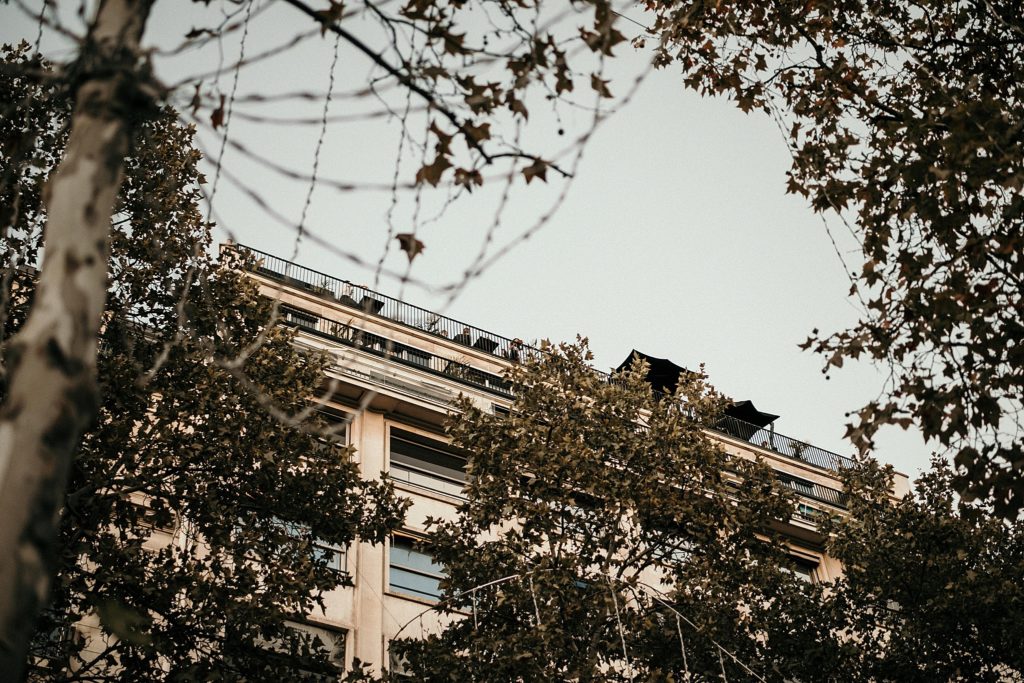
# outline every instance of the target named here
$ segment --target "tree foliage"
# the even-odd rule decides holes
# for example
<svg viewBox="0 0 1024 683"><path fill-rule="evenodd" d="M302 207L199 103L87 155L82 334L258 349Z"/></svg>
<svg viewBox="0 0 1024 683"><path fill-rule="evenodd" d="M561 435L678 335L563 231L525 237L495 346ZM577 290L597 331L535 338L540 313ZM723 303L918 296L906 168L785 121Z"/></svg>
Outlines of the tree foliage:
<svg viewBox="0 0 1024 683"><path fill-rule="evenodd" d="M826 602L835 621L831 628L848 635L848 678L859 680L926 681L1024 681L1024 525L1018 521L1012 524L993 519L983 506L964 502L955 492L953 471L945 461L936 458L931 469L916 482L915 493L895 502L888 494L892 471L868 460L861 469L844 474L851 501L849 519L825 525L832 535L828 550L844 564L844 577L830 589Z"/></svg>
<svg viewBox="0 0 1024 683"><path fill-rule="evenodd" d="M404 508L387 483L361 480L351 447L331 435L338 429L316 414L288 425L269 416L263 406L268 401L287 413L301 415L321 387L325 360L294 348L290 334L273 324L272 305L232 262L218 262L209 255L210 227L200 212L199 154L191 145L194 129L181 125L175 112L167 110L141 126L118 204L109 263L109 291L97 359L103 395L98 417L74 459L60 520L59 568L50 606L38 626L31 654L41 666L31 673L38 680L262 679L288 677L291 664L257 644L287 642L325 663L325 654L306 638L287 629L284 622L312 612L326 592L350 582L313 543L344 547L358 540L380 542L402 520ZM6 258L21 250L30 259L41 246L39 189L60 154L67 112L66 95L43 78L33 82L17 77L0 87L10 116L2 127L3 150L32 160L21 177L5 178L5 201L19 201L18 222L4 238ZM33 277L26 271L4 291L11 299L7 335L17 332L31 304ZM47 65L29 59L25 46L6 50L7 63L32 64L42 73ZM179 329L181 308L187 311L187 330ZM232 360L234 372L216 360ZM85 637L68 637L77 626Z"/></svg>
<svg viewBox="0 0 1024 683"><path fill-rule="evenodd" d="M849 215L864 258L852 287L863 305L861 321L849 330L811 337L805 345L827 356L827 368L842 366L845 359L870 358L892 369L883 395L857 411L847 433L858 447L868 451L880 426L914 424L957 462L961 493L989 500L1000 514L1013 517L1024 505L1024 461L1021 416L1024 321L1024 195L1024 32L1019 3L1010 1L828 2L731 0L720 2L652 0L645 5L654 13L659 65L680 64L686 85L705 93L729 95L743 110L764 109L779 117L794 155L787 190L807 196L815 208Z"/></svg>
<svg viewBox="0 0 1024 683"><path fill-rule="evenodd" d="M427 547L446 571L444 600L434 608L455 618L440 634L394 644L414 681L652 680L879 681L1020 681L1022 676L1024 596L1024 527L998 521L955 495L951 470L938 459L912 496L892 498L892 469L867 460L841 474L849 499L848 514L817 518L825 552L843 563L844 575L829 582L808 584L789 572L792 547L771 531L792 517L795 500L778 486L768 465L726 455L702 426L722 408L722 401L698 374L685 378L673 399L655 399L640 367L611 383L590 369L585 345L563 345L510 371L516 397L510 416L494 415L464 403L448 427L455 443L469 455L467 497L454 519L433 521Z"/></svg>
<svg viewBox="0 0 1024 683"><path fill-rule="evenodd" d="M789 560L770 527L773 520L790 518L793 504L765 463L729 458L700 426L723 408L723 402L698 373L683 379L675 396L660 400L653 395L641 366L611 383L588 367L589 352L584 344L550 347L551 355L529 360L509 372L516 398L509 417L484 413L466 402L449 426L454 444L469 453L467 499L453 520L433 520L428 548L447 569L445 612L461 612L465 616L439 635L400 644L415 678L425 680L679 680L685 671L713 678L722 673L717 642L739 658L773 661L785 628L764 639L762 611L773 613L781 625L783 604L807 599L805 585L781 569ZM779 658L778 664L792 677L803 669ZM743 669L727 654L729 673L740 676ZM679 632L682 628L689 654L684 665Z"/></svg>
<svg viewBox="0 0 1024 683"><path fill-rule="evenodd" d="M223 71L243 69L298 44L313 34L301 32L289 43L245 59L244 48L250 25L266 7L252 1L223 3L215 26L193 28L169 54L182 54L216 41L219 54L209 88L199 74L172 85L162 82L153 69L153 52L140 44L155 0L99 0L88 18L84 6L65 24L62 10L46 2L33 22L68 42L70 61L48 71L34 58L4 72L15 88L53 87L73 110L63 129L44 130L25 112L29 103L13 89L3 114L8 143L0 187L9 201L0 212L8 267L15 256L32 265L35 246L22 247L12 229L20 224L47 231L34 303L24 325L7 342L5 402L0 413L0 461L17 467L0 467L0 534L11 551L0 560L0 668L21 667L29 627L45 600L55 552L55 516L75 450L97 407L97 339L120 327L118 321L100 320L105 308L105 274L121 275L107 259L119 239L141 248L138 226L122 227L123 237L114 237L106 223L133 153L130 145L141 123L189 91L191 118L222 133L221 149L226 149L235 96L219 89ZM548 168L569 178L602 111L596 107L591 128L568 146L570 162L525 151L518 140L535 101L553 106L589 77L595 102L611 94L599 66L621 40L608 0L591 0L572 8L571 21L533 1L379 3L310 5L300 0L284 3L309 17L311 25L337 37L329 76L332 87L339 46L344 44L373 63L359 96L401 93L393 102L381 98L383 110L396 116L403 130L392 190L397 191L402 149L426 151L412 184L422 187L449 184L450 194L443 204L485 182L481 168L505 162L509 188L516 177L547 179ZM192 302L215 278L201 252L204 242L187 261L158 260L152 268L131 256L141 275L135 283L122 279L115 284L137 295L149 293L166 303L168 294L179 295L174 308L116 299L106 313L142 317L147 326L176 319L164 332L173 337L172 351L188 348L184 336L205 350L207 360L238 380L241 364L221 356L230 348L257 363L249 343L275 339L248 325L236 328L209 320L191 320ZM309 175L283 167L231 139L232 149L285 177L310 181L309 198L318 181L317 161ZM67 131L64 159L51 174L35 143L53 152ZM240 58L232 65L225 63L222 40L240 32ZM161 195L133 198L129 192L123 200L157 208L171 198ZM427 246L412 233L401 243L410 260ZM276 218L263 193L239 182L244 192ZM410 135L409 112L422 113L427 120ZM299 222L288 227L309 238L305 209ZM465 275L467 281L482 271L483 253ZM331 92L326 94L321 125L325 131ZM216 176L238 180L223 169L218 155ZM534 230L549 219L555 208L543 213ZM48 177L47 192L40 192L36 182ZM4 278L9 283L15 269L7 267ZM10 312L0 304L0 319Z"/></svg>

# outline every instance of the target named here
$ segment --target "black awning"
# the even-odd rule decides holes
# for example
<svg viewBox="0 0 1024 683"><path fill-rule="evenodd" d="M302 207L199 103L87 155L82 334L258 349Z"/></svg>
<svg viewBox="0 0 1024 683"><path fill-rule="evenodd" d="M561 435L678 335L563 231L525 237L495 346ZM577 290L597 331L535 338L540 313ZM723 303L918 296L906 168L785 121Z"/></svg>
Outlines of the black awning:
<svg viewBox="0 0 1024 683"><path fill-rule="evenodd" d="M630 369L635 361L639 359L647 362L649 366L647 374L645 378L655 391L665 394L673 394L679 382L680 374L690 374L690 371L666 359L653 357L638 351L634 349L628 357L614 371L618 373Z"/></svg>
<svg viewBox="0 0 1024 683"><path fill-rule="evenodd" d="M735 402L723 412L727 415L759 427L766 427L780 416L757 410L752 401L748 400Z"/></svg>

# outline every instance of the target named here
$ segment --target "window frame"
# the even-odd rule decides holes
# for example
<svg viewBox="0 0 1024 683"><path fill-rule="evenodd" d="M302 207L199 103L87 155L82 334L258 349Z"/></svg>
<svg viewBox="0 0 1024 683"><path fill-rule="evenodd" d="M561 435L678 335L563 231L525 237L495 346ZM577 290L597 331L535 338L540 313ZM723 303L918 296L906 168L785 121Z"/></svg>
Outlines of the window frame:
<svg viewBox="0 0 1024 683"><path fill-rule="evenodd" d="M436 580L438 584L447 577L444 567L436 562L432 556L416 546L426 538L409 533L394 533L388 546L387 569L387 593L398 597L424 602L435 603L441 600L442 592L438 586L436 594L396 584L393 573L396 569L407 574L432 580ZM427 559L429 564L438 568L438 572L431 572L420 567L404 564L396 563L395 551L399 540L404 544L408 543L410 554L414 552Z"/></svg>
<svg viewBox="0 0 1024 683"><path fill-rule="evenodd" d="M465 499L464 491L467 479L466 469L467 459L441 440L429 437L397 425L389 425L387 436L388 473L391 480L398 484L454 498ZM395 442L408 444L415 449L423 449L436 452L441 462L432 462L408 453L395 453ZM457 470L442 463L446 459L461 461L461 468ZM419 460L424 465L419 465L408 460ZM459 472L461 477L449 473Z"/></svg>
<svg viewBox="0 0 1024 683"><path fill-rule="evenodd" d="M286 629L308 635L317 639L328 652L326 667L303 656L299 653L289 651L285 642L261 641L256 646L287 664L301 680L332 681L348 670L348 657L350 629L303 619L288 619L283 623ZM327 642L323 636L329 637L333 642ZM327 671L328 666L334 671Z"/></svg>
<svg viewBox="0 0 1024 683"><path fill-rule="evenodd" d="M782 570L803 581L811 585L817 584L819 580L820 561L815 560L791 554L789 557L789 564L785 564L780 566Z"/></svg>
<svg viewBox="0 0 1024 683"><path fill-rule="evenodd" d="M312 538L310 544L311 554L315 561L328 553L337 557L337 566L332 566L333 562L328 562L328 569L342 576L351 576L348 567L349 546L331 543L323 539L317 538ZM285 534L293 539L302 540L309 529L305 524L277 519L275 521L282 529Z"/></svg>

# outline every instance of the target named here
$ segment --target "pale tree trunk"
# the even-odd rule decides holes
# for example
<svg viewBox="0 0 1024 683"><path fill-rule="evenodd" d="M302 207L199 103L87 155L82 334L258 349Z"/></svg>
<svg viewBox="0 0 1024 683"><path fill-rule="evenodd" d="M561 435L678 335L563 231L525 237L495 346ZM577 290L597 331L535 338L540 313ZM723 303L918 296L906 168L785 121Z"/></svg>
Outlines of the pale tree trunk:
<svg viewBox="0 0 1024 683"><path fill-rule="evenodd" d="M32 309L25 324L8 345L6 356L8 376L7 396L0 412L0 680L17 680L25 669L28 645L38 613L45 604L56 563L56 529L70 463L84 429L96 415L98 399L95 371L98 332L104 307L111 216L123 177L124 158L129 148L133 127L146 105L136 74L137 48L153 0L102 0L78 63L82 70L66 153L43 193L46 210L45 252Z"/></svg>

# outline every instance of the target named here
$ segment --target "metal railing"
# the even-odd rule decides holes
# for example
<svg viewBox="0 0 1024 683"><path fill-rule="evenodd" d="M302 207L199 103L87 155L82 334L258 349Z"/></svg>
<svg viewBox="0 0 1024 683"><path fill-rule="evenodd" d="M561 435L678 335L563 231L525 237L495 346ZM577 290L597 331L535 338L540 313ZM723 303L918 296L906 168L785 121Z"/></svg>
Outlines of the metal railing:
<svg viewBox="0 0 1024 683"><path fill-rule="evenodd" d="M815 483L792 477L784 473L777 473L777 480L784 486L805 497L832 505L839 508L846 509L848 505L848 495L844 492Z"/></svg>
<svg viewBox="0 0 1024 683"><path fill-rule="evenodd" d="M451 358L445 357L374 334L349 324L322 317L307 311L282 304L281 317L283 322L337 342L387 359L394 362L444 377L509 398L512 396L508 381L499 375L483 371Z"/></svg>
<svg viewBox="0 0 1024 683"><path fill-rule="evenodd" d="M380 293L367 288L300 265L244 245L233 245L242 256L251 256L255 262L254 271L261 275L366 313L392 321L507 360L517 361L527 354L540 354L539 350L525 344L520 340L507 338Z"/></svg>
<svg viewBox="0 0 1024 683"><path fill-rule="evenodd" d="M297 264L248 246L232 245L238 253L251 258L253 271L270 279L311 293L362 312L366 315L384 318L470 348L514 362L545 353L517 339L507 338L349 282ZM287 321L349 345L473 386L511 398L508 382L498 375L480 370L461 362L388 340L340 322L329 320L304 311L294 311ZM837 471L855 465L852 459L729 416L723 416L710 429L829 471ZM595 369L596 373L609 381L613 381L612 375Z"/></svg>
<svg viewBox="0 0 1024 683"><path fill-rule="evenodd" d="M855 463L851 458L837 454L759 426L728 416L723 416L712 428L713 430L748 442L754 445L815 466L832 471L853 467Z"/></svg>

